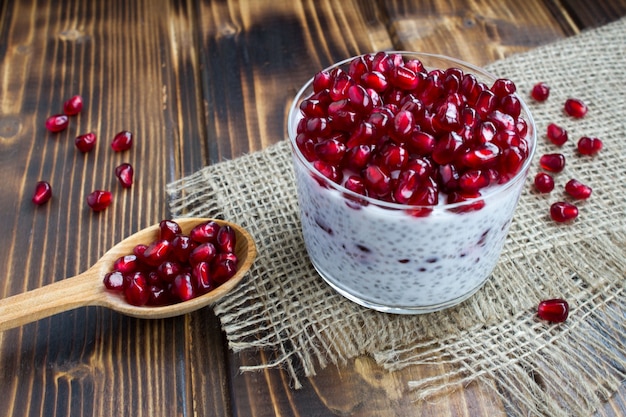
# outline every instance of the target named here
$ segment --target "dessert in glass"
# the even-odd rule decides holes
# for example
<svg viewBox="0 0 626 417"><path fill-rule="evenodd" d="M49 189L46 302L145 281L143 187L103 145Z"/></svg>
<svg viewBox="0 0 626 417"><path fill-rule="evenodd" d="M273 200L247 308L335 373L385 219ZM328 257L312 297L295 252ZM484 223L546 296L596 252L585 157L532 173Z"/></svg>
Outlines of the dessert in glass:
<svg viewBox="0 0 626 417"><path fill-rule="evenodd" d="M343 296L366 307L390 313L409 314L432 312L458 304L480 289L494 269L505 241L536 145L536 130L530 113L511 80L496 77L479 68L452 58L422 53L391 51L363 55L345 60L317 73L296 95L288 116L288 132L291 143L304 242L312 264L326 282Z"/></svg>

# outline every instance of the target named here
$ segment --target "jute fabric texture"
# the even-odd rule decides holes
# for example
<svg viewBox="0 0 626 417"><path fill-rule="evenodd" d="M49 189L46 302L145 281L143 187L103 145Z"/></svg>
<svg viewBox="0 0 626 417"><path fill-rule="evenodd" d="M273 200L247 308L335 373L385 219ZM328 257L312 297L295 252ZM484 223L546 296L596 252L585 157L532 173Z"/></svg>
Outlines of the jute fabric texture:
<svg viewBox="0 0 626 417"><path fill-rule="evenodd" d="M340 364L359 355L369 355L390 371L420 364L447 364L448 374L408 383L416 401L438 398L473 381L482 380L501 397L510 416L588 416L619 387L626 374L626 18L606 26L493 63L486 68L494 74L514 80L531 109L538 131L538 149L500 261L484 287L475 296L458 306L441 312L414 316L387 315L363 308L339 296L320 278L308 260L301 233L289 144L286 139L258 152L210 166L168 185L169 206L174 217L197 216L224 218L245 226L257 241L259 256L245 282L231 295L214 306L232 350L263 349L272 352L274 361L257 367L282 367L291 375L295 389L301 386L301 379L330 364ZM555 224L548 215L551 202L568 199L562 188L571 177L593 187L589 200L577 203L581 215L571 224ZM531 180L538 171L539 155L560 151L568 159L564 171L555 175L556 189L548 195L535 192ZM536 306L542 299L563 297L571 304L570 318L563 324L547 323L536 318ZM578 155L575 145L581 136L599 137L605 143L602 151L594 157ZM565 116L562 105L569 96L584 99L590 110L582 120ZM570 140L559 149L545 138L547 124L556 123L568 130ZM540 80L551 86L550 98L541 104L528 99L528 91ZM243 371L258 369L251 365Z"/></svg>

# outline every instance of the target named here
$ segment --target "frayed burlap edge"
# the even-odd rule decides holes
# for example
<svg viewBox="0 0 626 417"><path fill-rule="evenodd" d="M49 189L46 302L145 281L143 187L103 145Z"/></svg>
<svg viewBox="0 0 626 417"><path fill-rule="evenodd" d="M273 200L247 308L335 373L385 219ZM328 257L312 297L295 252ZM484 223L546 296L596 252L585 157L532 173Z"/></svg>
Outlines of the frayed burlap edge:
<svg viewBox="0 0 626 417"><path fill-rule="evenodd" d="M445 312L410 317L385 315L355 306L328 288L307 261L300 232L288 144L283 141L260 152L211 166L167 186L173 216L202 216L228 218L248 228L257 241L261 253L247 280L229 297L214 306L232 350L266 349L274 353L274 362L245 367L243 371L275 367L286 368L298 389L302 375L311 376L329 364L341 364L359 355L368 354L390 370L432 363L450 363L450 372L438 377L409 383L417 401L427 400L475 381L484 381L500 395L510 415L588 415L626 379L625 314L626 241L625 180L626 130L622 124L625 99L623 94L626 39L626 19L613 24L491 65L490 71L516 80L520 91L527 91L540 79L552 85L551 98L545 103L530 103L539 131L539 153L558 151L543 138L544 127L552 121L567 127L571 140L562 150L569 163L557 178L557 188L570 178L577 178L595 187L591 200L579 204L582 214L573 224L559 225L550 221L546 211L552 201L565 198L556 191L547 196L535 194L529 184L522 197L501 259L489 282L470 300ZM539 300L556 296L568 298L573 309L565 324L550 324L537 320L534 311ZM576 139L584 134L602 137L606 148L596 158L582 158L574 152ZM583 98L590 106L589 116L576 122L562 114L562 103L569 95ZM581 74L590 62L603 63Z"/></svg>

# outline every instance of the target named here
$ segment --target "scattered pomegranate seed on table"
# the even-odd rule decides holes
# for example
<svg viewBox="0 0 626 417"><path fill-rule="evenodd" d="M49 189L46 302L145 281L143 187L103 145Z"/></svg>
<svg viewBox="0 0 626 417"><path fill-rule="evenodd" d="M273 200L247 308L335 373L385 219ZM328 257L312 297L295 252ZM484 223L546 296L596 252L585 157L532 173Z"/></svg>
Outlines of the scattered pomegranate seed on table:
<svg viewBox="0 0 626 417"><path fill-rule="evenodd" d="M545 154L540 157L539 163L542 168L548 171L557 173L562 171L565 166L565 158L563 154L559 153L552 153L548 154Z"/></svg>
<svg viewBox="0 0 626 417"><path fill-rule="evenodd" d="M115 175L118 179L123 188L130 188L133 183L134 170L131 164L127 163L123 163L115 168Z"/></svg>
<svg viewBox="0 0 626 417"><path fill-rule="evenodd" d="M75 95L69 99L65 102L63 107L64 109L64 113L69 116L74 116L81 112L83 105L83 98L79 95Z"/></svg>
<svg viewBox="0 0 626 417"><path fill-rule="evenodd" d="M566 193L576 199L585 199L589 198L593 190L588 186L582 183L575 179L571 179L566 183L565 188Z"/></svg>
<svg viewBox="0 0 626 417"><path fill-rule="evenodd" d="M80 135L75 138L75 145L81 152L86 153L92 151L95 146L97 139L95 133L92 132Z"/></svg>
<svg viewBox="0 0 626 417"><path fill-rule="evenodd" d="M42 205L49 201L52 196L52 189L50 185L47 181L40 181L36 183L34 192L32 196L32 202L38 205Z"/></svg>
<svg viewBox="0 0 626 417"><path fill-rule="evenodd" d="M569 115L575 118L581 118L585 116L588 110L587 106L582 100L574 98L570 98L565 101L564 108L565 112Z"/></svg>
<svg viewBox="0 0 626 417"><path fill-rule="evenodd" d="M537 311L537 315L540 319L557 323L565 322L567 320L569 313L569 306L566 300L556 298L556 299L543 300L538 304Z"/></svg>
<svg viewBox="0 0 626 417"><path fill-rule="evenodd" d="M531 93L531 97L535 100L541 102L545 101L548 99L550 91L550 87L545 83L544 82L540 82L536 84L532 87Z"/></svg>
<svg viewBox="0 0 626 417"><path fill-rule="evenodd" d="M550 215L553 220L560 223L569 221L574 219L578 216L579 212L577 207L570 203L561 201L555 203L551 205L550 210Z"/></svg>
<svg viewBox="0 0 626 417"><path fill-rule="evenodd" d="M595 155L601 150L603 146L603 142L597 138L583 137L578 141L577 146L578 152L583 155Z"/></svg>
<svg viewBox="0 0 626 417"><path fill-rule="evenodd" d="M90 208L95 212L103 211L111 204L112 200L112 195L110 191L102 190L95 190L87 196L87 203Z"/></svg>
<svg viewBox="0 0 626 417"><path fill-rule="evenodd" d="M236 273L238 261L235 251L236 243L236 236L233 229L227 225L222 226L214 221L209 221L196 226L189 235L183 234L177 222L165 219L159 223L159 236L155 241L137 245L133 249L133 253L119 258L115 261L112 270L103 277L103 284L109 290L122 294L129 304L140 306L159 306L183 302L209 292L224 283Z"/></svg>
<svg viewBox="0 0 626 417"><path fill-rule="evenodd" d="M128 131L121 131L115 135L111 143L112 149L116 152L121 152L127 150L131 148L133 143L133 134Z"/></svg>
<svg viewBox="0 0 626 417"><path fill-rule="evenodd" d="M552 176L546 173L538 173L535 177L534 182L535 188L541 193L548 193L552 191L555 187L554 180Z"/></svg>
<svg viewBox="0 0 626 417"><path fill-rule="evenodd" d="M45 124L46 129L52 133L56 133L60 132L64 130L68 127L69 123L69 119L67 115L63 114L56 114L58 115L53 115L47 118Z"/></svg>

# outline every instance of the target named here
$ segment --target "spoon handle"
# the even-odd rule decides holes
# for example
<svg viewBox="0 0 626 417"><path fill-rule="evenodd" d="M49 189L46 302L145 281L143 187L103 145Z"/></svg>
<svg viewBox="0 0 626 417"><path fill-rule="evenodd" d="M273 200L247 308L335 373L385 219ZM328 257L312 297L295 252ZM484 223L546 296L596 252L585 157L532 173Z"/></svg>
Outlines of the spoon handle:
<svg viewBox="0 0 626 417"><path fill-rule="evenodd" d="M97 304L99 294L102 290L102 286L97 285L94 281L94 273L89 270L81 274L20 294L15 295L4 299L0 299L0 331L11 329L52 315L84 306Z"/></svg>

